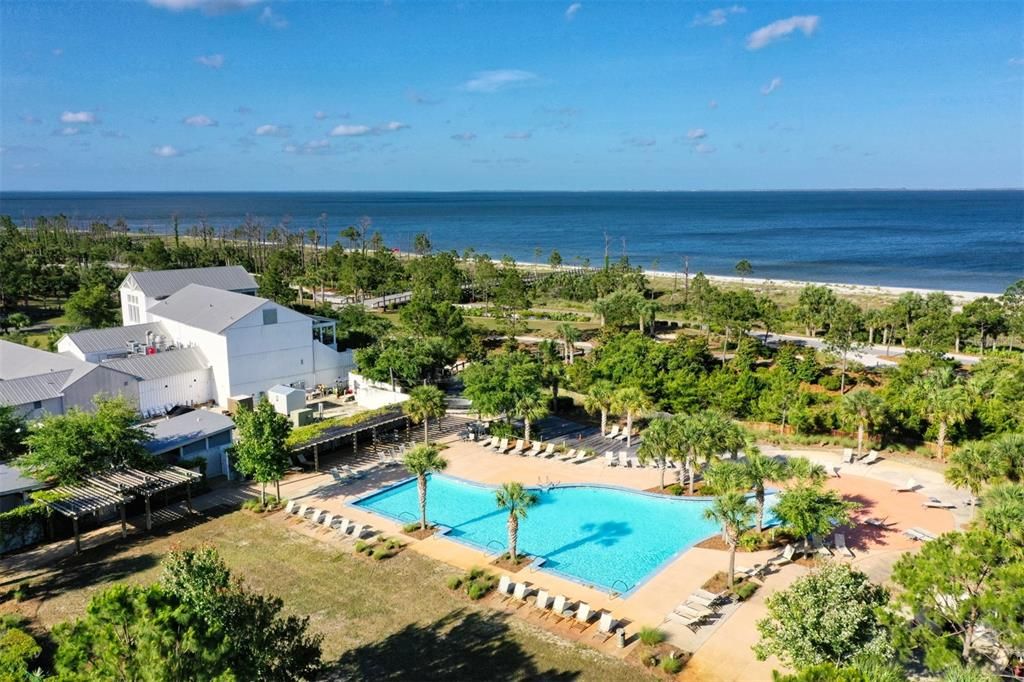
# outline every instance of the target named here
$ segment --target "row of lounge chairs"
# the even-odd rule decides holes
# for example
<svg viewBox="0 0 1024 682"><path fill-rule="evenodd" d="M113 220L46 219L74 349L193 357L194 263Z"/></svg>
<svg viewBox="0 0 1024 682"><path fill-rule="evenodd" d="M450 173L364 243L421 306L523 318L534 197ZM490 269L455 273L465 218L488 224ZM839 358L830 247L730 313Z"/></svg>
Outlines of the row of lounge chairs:
<svg viewBox="0 0 1024 682"><path fill-rule="evenodd" d="M329 471L335 483L344 484L354 480L359 480L365 478L365 473L345 464L340 466L332 467Z"/></svg>
<svg viewBox="0 0 1024 682"><path fill-rule="evenodd" d="M322 526L328 529L335 530L340 537L358 539L371 536L377 533L370 525L360 524L338 515L331 514L326 511L304 504L300 504L292 500L286 505L285 512L290 515L294 515L303 520L307 520L313 524Z"/></svg>
<svg viewBox="0 0 1024 682"><path fill-rule="evenodd" d="M877 450L871 449L867 455L860 459L859 464L870 465L875 463L881 459ZM856 462L857 460L856 454L852 448L843 448L843 463L852 464Z"/></svg>
<svg viewBox="0 0 1024 682"><path fill-rule="evenodd" d="M697 589L669 613L666 620L681 623L694 632L708 621L711 617L719 612L722 606L729 603L730 599L727 595L713 593L703 589Z"/></svg>
<svg viewBox="0 0 1024 682"><path fill-rule="evenodd" d="M541 441L533 441L527 450L527 442L523 439L515 439L491 437L481 441L480 445L493 450L499 454L507 454L531 457L550 458L556 458L562 461L578 464L592 459L594 455L585 450L571 449L560 453L554 443L545 443Z"/></svg>
<svg viewBox="0 0 1024 682"><path fill-rule="evenodd" d="M620 431L620 426L617 424L612 426L610 430L607 433L603 434L604 438L614 440L619 440L626 441L629 436L629 432L623 427ZM633 436L635 440L638 436L635 434Z"/></svg>
<svg viewBox="0 0 1024 682"><path fill-rule="evenodd" d="M569 621L571 627L579 627L583 630L590 626L592 620L597 616L597 628L594 634L595 638L606 640L612 636L620 623L608 611L594 612L588 604L584 602L573 604L563 595L559 594L552 597L547 590L537 589L527 582L514 583L508 575L502 575L499 580L497 591L501 598L509 603L530 604L545 617L552 617L562 621Z"/></svg>

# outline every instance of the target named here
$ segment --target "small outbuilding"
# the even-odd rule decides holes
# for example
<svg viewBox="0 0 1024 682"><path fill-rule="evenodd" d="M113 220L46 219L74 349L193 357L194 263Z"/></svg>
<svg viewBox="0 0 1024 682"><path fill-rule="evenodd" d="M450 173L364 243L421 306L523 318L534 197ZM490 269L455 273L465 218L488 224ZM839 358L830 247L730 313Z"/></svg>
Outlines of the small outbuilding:
<svg viewBox="0 0 1024 682"><path fill-rule="evenodd" d="M277 413L288 416L295 410L300 410L305 408L305 394L304 390L279 384L270 388L267 392L267 396L268 400Z"/></svg>

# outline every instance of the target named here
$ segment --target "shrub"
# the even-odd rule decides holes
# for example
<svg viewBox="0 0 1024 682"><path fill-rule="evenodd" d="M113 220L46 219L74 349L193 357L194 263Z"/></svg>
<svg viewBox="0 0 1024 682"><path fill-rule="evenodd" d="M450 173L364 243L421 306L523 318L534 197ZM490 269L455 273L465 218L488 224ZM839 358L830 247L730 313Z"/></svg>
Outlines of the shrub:
<svg viewBox="0 0 1024 682"><path fill-rule="evenodd" d="M745 551L757 551L760 547L762 543L762 539L759 534L747 532L740 537L738 544L739 548Z"/></svg>
<svg viewBox="0 0 1024 682"><path fill-rule="evenodd" d="M459 589L463 584L463 578L460 576L450 576L446 582L447 588L453 591Z"/></svg>
<svg viewBox="0 0 1024 682"><path fill-rule="evenodd" d="M487 571L480 567L474 567L470 569L468 575L468 579L472 580L487 576Z"/></svg>
<svg viewBox="0 0 1024 682"><path fill-rule="evenodd" d="M262 504L258 497L245 500L241 506L242 509L256 512L267 512L276 510L281 508L281 503L276 497L268 496L265 504Z"/></svg>
<svg viewBox="0 0 1024 682"><path fill-rule="evenodd" d="M677 496L682 496L685 490L683 486L678 483L672 483L665 488L665 491L670 494Z"/></svg>
<svg viewBox="0 0 1024 682"><path fill-rule="evenodd" d="M841 383L841 377L836 375L828 375L820 378L818 384L827 390L834 391L839 390Z"/></svg>
<svg viewBox="0 0 1024 682"><path fill-rule="evenodd" d="M402 545L397 539L393 538L388 538L385 542L385 546L387 550L396 550L401 549Z"/></svg>
<svg viewBox="0 0 1024 682"><path fill-rule="evenodd" d="M23 581L16 586L12 594L14 601L19 602L23 601L29 598L30 594L31 584L27 581Z"/></svg>
<svg viewBox="0 0 1024 682"><path fill-rule="evenodd" d="M758 589L758 585L751 581L746 581L733 589L738 601L744 601L750 598Z"/></svg>
<svg viewBox="0 0 1024 682"><path fill-rule="evenodd" d="M406 533L412 533L420 530L420 522L414 522L408 523L402 526L402 531Z"/></svg>
<svg viewBox="0 0 1024 682"><path fill-rule="evenodd" d="M645 625L640 631L638 636L640 641L645 645L650 646L655 646L665 641L666 637L665 633L659 629Z"/></svg>
<svg viewBox="0 0 1024 682"><path fill-rule="evenodd" d="M355 551L361 553L368 549L370 545L366 542L362 540L357 540L355 544Z"/></svg>
<svg viewBox="0 0 1024 682"><path fill-rule="evenodd" d="M680 659L670 656L662 661L662 670L669 674L676 674L681 671L683 667L683 663Z"/></svg>
<svg viewBox="0 0 1024 682"><path fill-rule="evenodd" d="M392 552L385 547L381 546L372 552L372 558L379 561L388 558L392 556Z"/></svg>
<svg viewBox="0 0 1024 682"><path fill-rule="evenodd" d="M470 582L467 587L467 595L473 600L478 600L484 597L489 592L491 588L483 583L477 582Z"/></svg>

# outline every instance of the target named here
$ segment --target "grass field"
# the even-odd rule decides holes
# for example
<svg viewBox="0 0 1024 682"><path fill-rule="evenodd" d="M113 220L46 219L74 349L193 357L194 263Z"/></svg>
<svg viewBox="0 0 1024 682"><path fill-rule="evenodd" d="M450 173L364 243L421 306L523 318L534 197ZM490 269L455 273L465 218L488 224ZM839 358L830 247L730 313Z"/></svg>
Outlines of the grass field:
<svg viewBox="0 0 1024 682"><path fill-rule="evenodd" d="M149 583L158 579L161 559L173 546L215 545L235 574L244 578L249 587L281 596L289 612L310 616L312 629L324 635L324 658L336 667L337 679L416 680L436 679L465 680L650 680L642 670L579 645L567 642L495 611L478 606L446 588L443 581L457 571L408 550L382 563L355 554L349 545L321 541L289 530L280 519L262 518L247 512L233 512L199 522L181 530L87 552L31 579L31 598L19 604L9 601L0 606L0 611L15 609L46 627L82 614L92 595L115 582Z"/></svg>

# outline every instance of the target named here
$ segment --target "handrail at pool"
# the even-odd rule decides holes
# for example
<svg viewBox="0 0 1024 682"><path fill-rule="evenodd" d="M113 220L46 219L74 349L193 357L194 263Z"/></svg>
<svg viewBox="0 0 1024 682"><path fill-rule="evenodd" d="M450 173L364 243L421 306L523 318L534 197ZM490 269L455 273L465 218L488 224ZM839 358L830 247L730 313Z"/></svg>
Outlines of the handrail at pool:
<svg viewBox="0 0 1024 682"><path fill-rule="evenodd" d="M505 550L505 545L501 541L492 539L492 540L488 541L485 546L488 550L492 548L490 547L495 544L498 546L498 554Z"/></svg>
<svg viewBox="0 0 1024 682"><path fill-rule="evenodd" d="M406 511L398 512L398 519L403 519L408 516L412 521L417 521L418 519L415 514Z"/></svg>
<svg viewBox="0 0 1024 682"><path fill-rule="evenodd" d="M614 590L616 586L621 584L625 589L614 593L613 599L625 593L629 592L633 586L630 585L623 580L617 579L612 581L610 587Z"/></svg>

